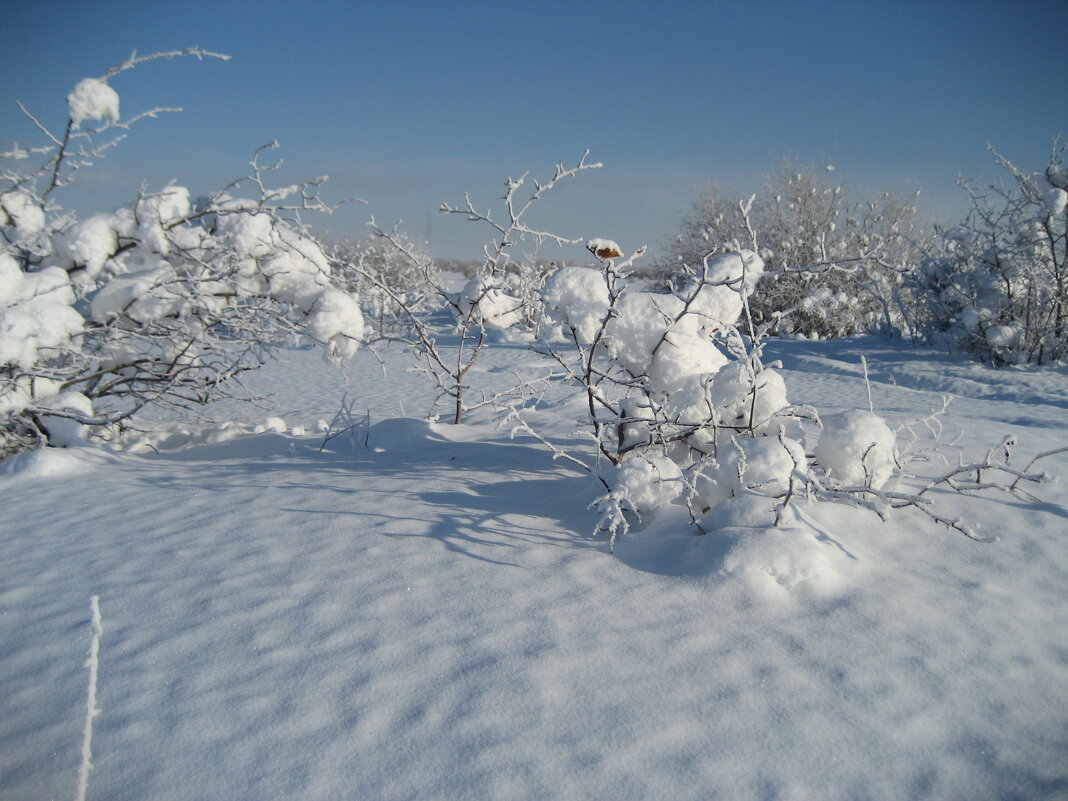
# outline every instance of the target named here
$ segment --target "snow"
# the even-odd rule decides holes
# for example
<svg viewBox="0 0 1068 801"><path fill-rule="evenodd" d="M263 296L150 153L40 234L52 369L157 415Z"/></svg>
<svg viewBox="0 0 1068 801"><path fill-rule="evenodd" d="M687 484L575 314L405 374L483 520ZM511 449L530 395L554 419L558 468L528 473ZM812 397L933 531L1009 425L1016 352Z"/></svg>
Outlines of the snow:
<svg viewBox="0 0 1068 801"><path fill-rule="evenodd" d="M508 294L485 277L477 276L469 280L460 292L458 298L458 308L461 316L468 317L476 323L484 326L488 329L505 330L516 324L523 316L523 302L518 298Z"/></svg>
<svg viewBox="0 0 1068 801"><path fill-rule="evenodd" d="M987 328L985 334L987 340L990 346L995 349L1004 348L1010 348L1014 346L1019 342L1020 336L1020 331L1016 326L1008 325L992 325Z"/></svg>
<svg viewBox="0 0 1068 801"><path fill-rule="evenodd" d="M41 405L51 411L62 413L57 415L45 414L42 419L48 431L50 444L56 447L69 447L86 443L89 435L87 428L76 418L91 419L94 411L91 399L80 393L72 391L65 391L51 397Z"/></svg>
<svg viewBox="0 0 1068 801"><path fill-rule="evenodd" d="M852 410L824 416L822 430L814 452L817 463L827 470L832 479L846 486L870 486L876 489L883 487L890 478L896 468L895 445L895 436L883 419L871 412L859 410Z"/></svg>
<svg viewBox="0 0 1068 801"><path fill-rule="evenodd" d="M8 364L30 369L43 350L60 346L81 330L83 323L81 316L72 308L75 298L66 273L58 268L46 268L37 272L23 273L10 255L0 252L0 364ZM0 395L0 406L4 402Z"/></svg>
<svg viewBox="0 0 1068 801"><path fill-rule="evenodd" d="M73 127L77 128L86 120L108 120L111 124L119 121L119 96L104 80L93 78L85 78L77 84L67 97L69 116Z"/></svg>
<svg viewBox="0 0 1068 801"><path fill-rule="evenodd" d="M691 321L685 317L675 326L669 325L682 310L683 302L674 295L635 291L625 293L616 304L615 313L604 328L609 340L609 353L636 375L646 374L657 347L669 329L681 327Z"/></svg>
<svg viewBox="0 0 1068 801"><path fill-rule="evenodd" d="M190 215L191 206L189 190L184 187L172 185L159 192L146 195L140 198L135 207L135 218L140 226L140 236L145 246L153 252L166 255L170 250L170 245L165 228Z"/></svg>
<svg viewBox="0 0 1068 801"><path fill-rule="evenodd" d="M670 503L681 495L683 489L681 470L673 461L665 456L636 454L622 460L614 476L615 490L628 500L632 509L641 514L660 508Z"/></svg>
<svg viewBox="0 0 1068 801"><path fill-rule="evenodd" d="M616 258L622 255L622 250L618 244L613 240L602 238L594 238L587 241L586 247L589 252L601 259L607 260Z"/></svg>
<svg viewBox="0 0 1068 801"><path fill-rule="evenodd" d="M20 240L27 240L44 231L46 221L45 214L41 204L30 194L23 190L15 189L3 193L0 197L0 225L14 225Z"/></svg>
<svg viewBox="0 0 1068 801"><path fill-rule="evenodd" d="M752 368L744 362L734 361L722 368L712 379L709 395L710 401L717 410L721 423L731 426L751 427L760 435L774 435L786 421L777 415L788 406L786 382L778 371L771 368L764 369L754 378L750 378Z"/></svg>
<svg viewBox="0 0 1068 801"><path fill-rule="evenodd" d="M609 551L589 504L604 488L531 440L498 432L487 414L458 427L403 418L429 408L433 393L398 350L385 350L386 376L365 350L339 371L309 349L288 351L246 381L254 390L273 393L270 409L223 407L232 435L210 443L211 429L164 418L144 425L189 432L140 455L85 447L36 451L0 463L0 687L0 799L70 797L78 781L86 708L86 652L101 626L87 798L409 799L416 798L559 799L620 798L743 799L1057 798L1068 794L1064 711L1068 706L1068 631L1064 624L1068 556L1064 482L1039 488L1043 501L934 493L949 515L963 515L1001 538L996 544L978 544L906 510L883 523L865 509L797 503L773 529L766 497L747 491L710 509L698 537L684 508L672 504L647 514ZM940 424L969 453L1016 435L1023 457L1068 443L1068 388L1064 367L991 369L953 354L863 338L840 341L773 341L766 352L795 400L815 405L824 417L869 407L859 354L867 355L875 412L893 428L939 409L944 391L957 395ZM556 441L574 449L583 404L554 390L527 416ZM537 356L503 342L482 354L479 380L533 367ZM344 395L356 414L350 431L330 440L293 433L333 418ZM1068 454L1042 463L1051 474L1068 475ZM89 614L91 597L99 596L100 621Z"/></svg>
<svg viewBox="0 0 1068 801"><path fill-rule="evenodd" d="M114 317L124 315L133 320L144 323L162 319L177 312L184 300L175 292L167 291L166 287L176 280L176 273L168 263L156 257L147 256L140 270L112 279L93 295L89 305L90 316L96 321L105 322Z"/></svg>
<svg viewBox="0 0 1068 801"><path fill-rule="evenodd" d="M324 355L328 361L339 362L352 357L358 349L364 334L364 321L358 301L353 295L332 289L326 289L314 305L307 322L309 335L321 342L328 343Z"/></svg>
<svg viewBox="0 0 1068 801"><path fill-rule="evenodd" d="M609 292L603 276L599 271L583 267L562 267L550 275L540 293L548 321L560 324L573 331L578 344L588 345L593 341L606 317L610 303Z"/></svg>
<svg viewBox="0 0 1068 801"><path fill-rule="evenodd" d="M696 496L703 507L713 507L739 495L748 490L767 496L778 495L787 491L792 481L803 481L805 473L805 451L799 442L786 437L757 437L737 440L721 448L718 460L714 467L702 471L696 482ZM765 500L764 507L770 506Z"/></svg>
<svg viewBox="0 0 1068 801"><path fill-rule="evenodd" d="M62 235L57 237L57 249L68 259L67 264L84 266L90 277L94 277L100 273L108 259L119 250L114 215L104 214L96 214L74 225Z"/></svg>
<svg viewBox="0 0 1068 801"><path fill-rule="evenodd" d="M1043 199L1049 214L1054 217L1058 217L1064 214L1068 204L1068 193L1063 189L1054 187L1045 192Z"/></svg>
<svg viewBox="0 0 1068 801"><path fill-rule="evenodd" d="M251 259L264 257L272 251L274 239L273 235L274 221L269 214L261 213L259 214L226 214L218 218L217 235L230 243L237 252Z"/></svg>

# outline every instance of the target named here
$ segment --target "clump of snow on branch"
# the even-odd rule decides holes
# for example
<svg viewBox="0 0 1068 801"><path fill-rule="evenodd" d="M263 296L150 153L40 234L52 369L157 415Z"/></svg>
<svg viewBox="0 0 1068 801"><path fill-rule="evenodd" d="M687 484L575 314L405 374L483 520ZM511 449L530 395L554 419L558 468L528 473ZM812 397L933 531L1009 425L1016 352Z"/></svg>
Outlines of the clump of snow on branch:
<svg viewBox="0 0 1068 801"><path fill-rule="evenodd" d="M112 123L118 122L120 118L119 107L119 94L103 80L95 78L86 78L77 83L67 97L69 117L73 128L78 128L85 120L106 120Z"/></svg>
<svg viewBox="0 0 1068 801"><path fill-rule="evenodd" d="M520 299L509 294L501 287L485 276L476 276L469 281L460 292L457 305L460 319L469 318L478 325L497 330L505 330L518 323L523 317L523 304Z"/></svg>
<svg viewBox="0 0 1068 801"><path fill-rule="evenodd" d="M823 429L814 451L816 462L822 466L835 482L849 486L864 486L876 489L883 487L897 468L897 458L895 448L895 436L883 419L871 412L858 410L829 415L822 419Z"/></svg>
<svg viewBox="0 0 1068 801"><path fill-rule="evenodd" d="M0 194L0 226L13 226L15 230L15 242L28 241L42 232L45 226L45 213L40 202L30 193L16 186L9 191Z"/></svg>
<svg viewBox="0 0 1068 801"><path fill-rule="evenodd" d="M618 244L612 240L601 238L593 238L586 242L586 248L599 259L606 260L618 258L622 256L623 252Z"/></svg>
<svg viewBox="0 0 1068 801"><path fill-rule="evenodd" d="M681 496L683 491L682 472L676 463L667 457L654 454L644 454L624 461L614 473L612 479L614 493L627 501L634 512L640 513L654 510L671 503Z"/></svg>
<svg viewBox="0 0 1068 801"><path fill-rule="evenodd" d="M87 443L89 436L89 430L85 422L94 419L93 401L80 392L66 391L44 400L39 406L45 413L40 416L49 433L49 444L55 447L70 447Z"/></svg>
<svg viewBox="0 0 1068 801"><path fill-rule="evenodd" d="M709 389L709 400L718 413L720 423L735 430L750 430L760 436L772 435L785 421L779 417L779 413L789 406L785 382L780 373L772 368L765 368L756 373L751 364L743 360L737 360L726 366L713 377Z"/></svg>
<svg viewBox="0 0 1068 801"><path fill-rule="evenodd" d="M63 345L82 330L83 318L73 307L76 297L66 272L53 266L31 273L23 272L11 254L0 252L0 365L10 365L24 371L30 371L45 352ZM13 397L28 382L16 381L5 388L0 382L0 409L12 409Z"/></svg>
<svg viewBox="0 0 1068 801"><path fill-rule="evenodd" d="M341 361L352 357L358 349L364 333L364 323L358 300L351 295L334 289L328 289L321 294L312 309L307 322L309 334L320 342L326 343L326 357L333 361Z"/></svg>
<svg viewBox="0 0 1068 801"><path fill-rule="evenodd" d="M702 509L708 509L748 491L773 498L784 496L794 482L800 487L806 479L808 471L804 448L798 441L784 437L758 437L754 438L737 438L727 446L720 449L718 459L698 473L695 485L695 498Z"/></svg>
<svg viewBox="0 0 1068 801"><path fill-rule="evenodd" d="M571 266L558 269L550 275L540 293L547 322L559 324L571 330L580 344L587 345L591 343L605 320L610 302L608 289L600 272L591 268Z"/></svg>

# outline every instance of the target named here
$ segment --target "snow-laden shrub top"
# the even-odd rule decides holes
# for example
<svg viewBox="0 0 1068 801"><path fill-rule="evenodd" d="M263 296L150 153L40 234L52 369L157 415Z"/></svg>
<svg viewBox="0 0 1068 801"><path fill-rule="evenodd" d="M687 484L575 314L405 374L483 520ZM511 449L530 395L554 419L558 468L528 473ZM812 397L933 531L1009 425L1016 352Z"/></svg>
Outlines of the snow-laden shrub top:
<svg viewBox="0 0 1068 801"><path fill-rule="evenodd" d="M477 325L491 329L502 330L510 328L522 319L524 305L520 299L509 294L495 282L483 276L476 276L469 281L460 292L457 303L458 314L462 318L469 318Z"/></svg>
<svg viewBox="0 0 1068 801"><path fill-rule="evenodd" d="M824 468L833 481L848 486L864 486L878 489L884 486L896 469L895 436L882 418L869 411L848 411L823 417L823 428L814 452L816 462Z"/></svg>
<svg viewBox="0 0 1068 801"><path fill-rule="evenodd" d="M612 359L634 376L645 376L656 390L667 395L678 392L692 383L692 376L712 374L727 362L723 353L710 339L711 334L735 324L742 310L742 295L753 290L764 265L756 254L744 251L721 256L708 264L708 280L688 287L679 295L628 290L613 299L603 271L580 267L561 267L547 279L541 295L547 321L564 326L579 345L589 345L601 337ZM692 396L692 404L701 400ZM608 240L590 240L601 243Z"/></svg>
<svg viewBox="0 0 1068 801"><path fill-rule="evenodd" d="M326 358L336 361L351 357L364 337L363 315L356 297L337 290L330 261L291 210L322 207L312 195L302 192L298 205L286 208L277 204L302 187L271 191L262 184L262 168L254 157L252 182L261 198L239 198L223 192L194 201L186 187L171 185L157 192L141 192L132 204L79 221L62 211L49 194L64 185L66 150L37 174L0 186L0 412L0 455L46 438L53 444L72 444L84 438L83 423L116 421L150 403L198 404L218 396L228 379L259 364L267 348L301 329L323 344ZM118 95L102 79L82 80L67 98L72 131L88 120L119 121ZM87 403L56 407L57 399L86 399ZM48 186L38 195L39 180Z"/></svg>
<svg viewBox="0 0 1068 801"><path fill-rule="evenodd" d="M24 371L30 371L46 351L60 347L83 329L83 317L73 308L75 294L65 271L53 267L30 273L23 272L10 254L0 252L0 366L8 365L17 367ZM4 385L0 382L0 408L10 410L16 403L13 397L4 397ZM9 392L15 388L9 385Z"/></svg>
<svg viewBox="0 0 1068 801"><path fill-rule="evenodd" d="M67 96L68 112L73 127L77 128L86 120L106 120L112 123L118 122L120 118L119 107L119 94L103 80L95 78L85 78L79 82Z"/></svg>
<svg viewBox="0 0 1068 801"><path fill-rule="evenodd" d="M702 509L708 509L748 491L771 497L781 496L788 491L792 481L801 487L808 473L804 448L798 441L784 437L739 438L719 450L717 461L698 471L695 483L695 499Z"/></svg>

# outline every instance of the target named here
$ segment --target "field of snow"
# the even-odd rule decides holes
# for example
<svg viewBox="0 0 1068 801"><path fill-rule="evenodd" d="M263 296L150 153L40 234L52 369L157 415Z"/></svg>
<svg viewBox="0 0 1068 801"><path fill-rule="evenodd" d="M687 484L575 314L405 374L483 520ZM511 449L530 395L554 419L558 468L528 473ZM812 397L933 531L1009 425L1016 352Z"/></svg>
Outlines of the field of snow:
<svg viewBox="0 0 1068 801"><path fill-rule="evenodd" d="M645 518L610 551L605 537L593 537L599 485L528 438L511 439L484 415L461 427L421 421L432 394L401 352L384 353L386 372L364 351L343 372L322 363L318 351L294 349L249 379L257 390L274 393L270 409L234 408L250 424L223 431L172 422L139 454L86 448L34 452L0 464L0 799L23 800L71 797L77 782L88 675L90 596L98 595L103 623L88 799L186 799L730 799L1051 799L1068 795L1068 453L1039 464L1062 481L1038 488L1041 501L935 493L944 513L964 516L997 542L980 544L906 509L884 524L871 513L839 506L799 506L779 529L764 528L754 510L734 507L707 536L696 536L682 508ZM791 401L828 411L868 408L860 355L868 357L875 408L893 423L926 416L948 392L956 398L942 418L950 453L979 454L1013 433L1021 458L1068 444L1068 369L991 369L951 354L860 337L835 342L775 341L766 359L781 359ZM555 389L528 419L574 448L582 406ZM500 382L538 358L519 345L498 344L478 364ZM345 395L365 425L322 446L316 423L331 419ZM269 417L280 417L286 430L250 431Z"/></svg>

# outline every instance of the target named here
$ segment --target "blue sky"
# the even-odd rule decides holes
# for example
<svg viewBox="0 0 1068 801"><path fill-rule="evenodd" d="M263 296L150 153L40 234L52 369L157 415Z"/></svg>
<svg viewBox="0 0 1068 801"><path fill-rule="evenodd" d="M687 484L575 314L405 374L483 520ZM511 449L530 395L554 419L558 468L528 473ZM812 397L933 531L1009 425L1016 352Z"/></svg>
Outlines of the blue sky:
<svg viewBox="0 0 1068 801"><path fill-rule="evenodd" d="M963 193L953 185L957 172L984 179L996 178L987 141L1028 169L1042 166L1054 135L1068 131L1068 64L1063 45L1068 29L1068 2L705 2L348 2L51 2L40 0L6 8L0 39L0 142L34 143L34 133L14 103L19 99L45 122L63 128L66 92L82 77L100 74L135 49L142 53L196 45L232 55L229 62L180 60L149 64L113 79L126 115L155 105L184 107L184 112L137 125L124 144L84 177L67 202L81 210L128 201L144 179L153 188L173 179L199 193L220 187L244 171L253 148L277 138L285 161L280 181L330 174L327 198L362 197L369 205L349 205L318 224L334 236L360 235L370 214L387 224L402 218L409 232L446 258L476 258L487 233L471 223L435 212L441 202L460 203L468 190L479 208L491 205L509 174L548 175L557 161L574 162L587 147L604 166L543 199L532 221L570 237L611 236L628 248L645 243L655 248L668 237L691 200L710 178L727 187L749 192L782 154L837 167L833 176L859 194L921 189L921 208L948 219L964 212Z"/></svg>

